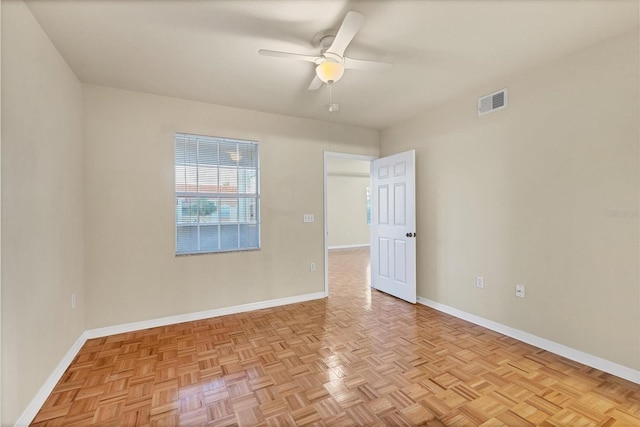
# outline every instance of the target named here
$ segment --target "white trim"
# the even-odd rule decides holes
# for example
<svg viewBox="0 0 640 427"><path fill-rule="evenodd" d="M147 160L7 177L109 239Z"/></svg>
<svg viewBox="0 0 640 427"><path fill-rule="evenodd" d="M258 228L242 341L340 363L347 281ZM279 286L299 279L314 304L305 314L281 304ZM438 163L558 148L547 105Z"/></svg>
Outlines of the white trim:
<svg viewBox="0 0 640 427"><path fill-rule="evenodd" d="M349 177L355 177L368 178L370 177L370 173L358 172L328 172L327 174L328 176Z"/></svg>
<svg viewBox="0 0 640 427"><path fill-rule="evenodd" d="M31 401L27 407L16 421L13 427L19 427L28 426L33 420L66 370L73 361L87 339L87 333L83 332L62 359Z"/></svg>
<svg viewBox="0 0 640 427"><path fill-rule="evenodd" d="M340 152L324 151L323 164L323 201L324 243L324 296L328 298L329 292L328 267L328 252L330 248L328 246L328 223L327 200L328 196L327 192L328 186L328 162L329 158L342 158L356 160L368 161L370 162L378 157L354 154Z"/></svg>
<svg viewBox="0 0 640 427"><path fill-rule="evenodd" d="M244 312L286 305L325 298L324 291L306 294L222 308L154 319L88 330L81 335L48 378L15 423L14 427L28 426L33 420L53 389L86 341L90 339L162 326Z"/></svg>
<svg viewBox="0 0 640 427"><path fill-rule="evenodd" d="M417 297L417 302L424 305L502 334L551 352L572 360L619 377L635 383L640 384L640 371L616 363L566 346L508 326L481 317L444 304L439 303L422 297Z"/></svg>
<svg viewBox="0 0 640 427"><path fill-rule="evenodd" d="M145 329L210 318L268 308L303 302L317 299L321 299L325 297L324 292L313 293L300 295L233 306L166 317L100 328L85 331L87 338L95 338L130 332Z"/></svg>
<svg viewBox="0 0 640 427"><path fill-rule="evenodd" d="M342 245L332 246L328 246L329 251L330 250L335 249L349 249L353 248L370 247L370 244L368 243L364 243L360 244Z"/></svg>

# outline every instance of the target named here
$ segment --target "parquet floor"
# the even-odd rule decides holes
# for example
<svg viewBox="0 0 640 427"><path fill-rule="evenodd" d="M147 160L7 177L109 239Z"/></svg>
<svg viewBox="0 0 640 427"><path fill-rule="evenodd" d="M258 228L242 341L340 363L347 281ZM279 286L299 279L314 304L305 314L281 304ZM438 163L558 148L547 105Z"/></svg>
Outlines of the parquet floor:
<svg viewBox="0 0 640 427"><path fill-rule="evenodd" d="M640 425L640 386L422 306L414 306L368 288L368 249L336 250L330 253L331 296L327 299L139 331L87 341L34 420L34 426L79 425L121 426L148 425L219 426L368 425L551 426Z"/></svg>

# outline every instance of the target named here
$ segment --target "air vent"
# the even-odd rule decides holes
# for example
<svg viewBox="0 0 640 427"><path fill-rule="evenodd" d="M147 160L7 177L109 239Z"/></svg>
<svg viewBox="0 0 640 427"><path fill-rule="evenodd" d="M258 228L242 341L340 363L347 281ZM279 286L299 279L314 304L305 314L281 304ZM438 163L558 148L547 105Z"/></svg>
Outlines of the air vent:
<svg viewBox="0 0 640 427"><path fill-rule="evenodd" d="M507 90L506 88L488 95L482 97L478 99L478 117L507 107Z"/></svg>

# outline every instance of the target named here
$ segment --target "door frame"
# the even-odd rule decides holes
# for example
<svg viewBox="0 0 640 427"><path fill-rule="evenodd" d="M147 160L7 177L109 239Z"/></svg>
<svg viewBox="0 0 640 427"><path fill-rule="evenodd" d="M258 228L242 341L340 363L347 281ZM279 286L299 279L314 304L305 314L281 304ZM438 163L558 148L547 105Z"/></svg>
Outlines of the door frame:
<svg viewBox="0 0 640 427"><path fill-rule="evenodd" d="M328 190L328 163L330 158L341 158L346 159L367 161L370 162L378 158L377 156L362 155L340 152L324 151L323 177L324 181L323 199L323 216L324 228L323 226L324 233L323 237L324 247L324 296L328 298L329 292L328 259L328 212L327 208Z"/></svg>

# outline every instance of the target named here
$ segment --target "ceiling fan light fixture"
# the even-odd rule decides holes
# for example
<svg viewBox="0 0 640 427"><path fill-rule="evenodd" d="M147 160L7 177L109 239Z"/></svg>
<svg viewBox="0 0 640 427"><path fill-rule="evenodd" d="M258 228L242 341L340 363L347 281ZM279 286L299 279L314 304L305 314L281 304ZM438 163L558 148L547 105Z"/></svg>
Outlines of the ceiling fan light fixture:
<svg viewBox="0 0 640 427"><path fill-rule="evenodd" d="M344 66L340 63L328 60L325 60L316 67L316 73L319 79L326 83L333 83L339 80L343 76L344 72Z"/></svg>

